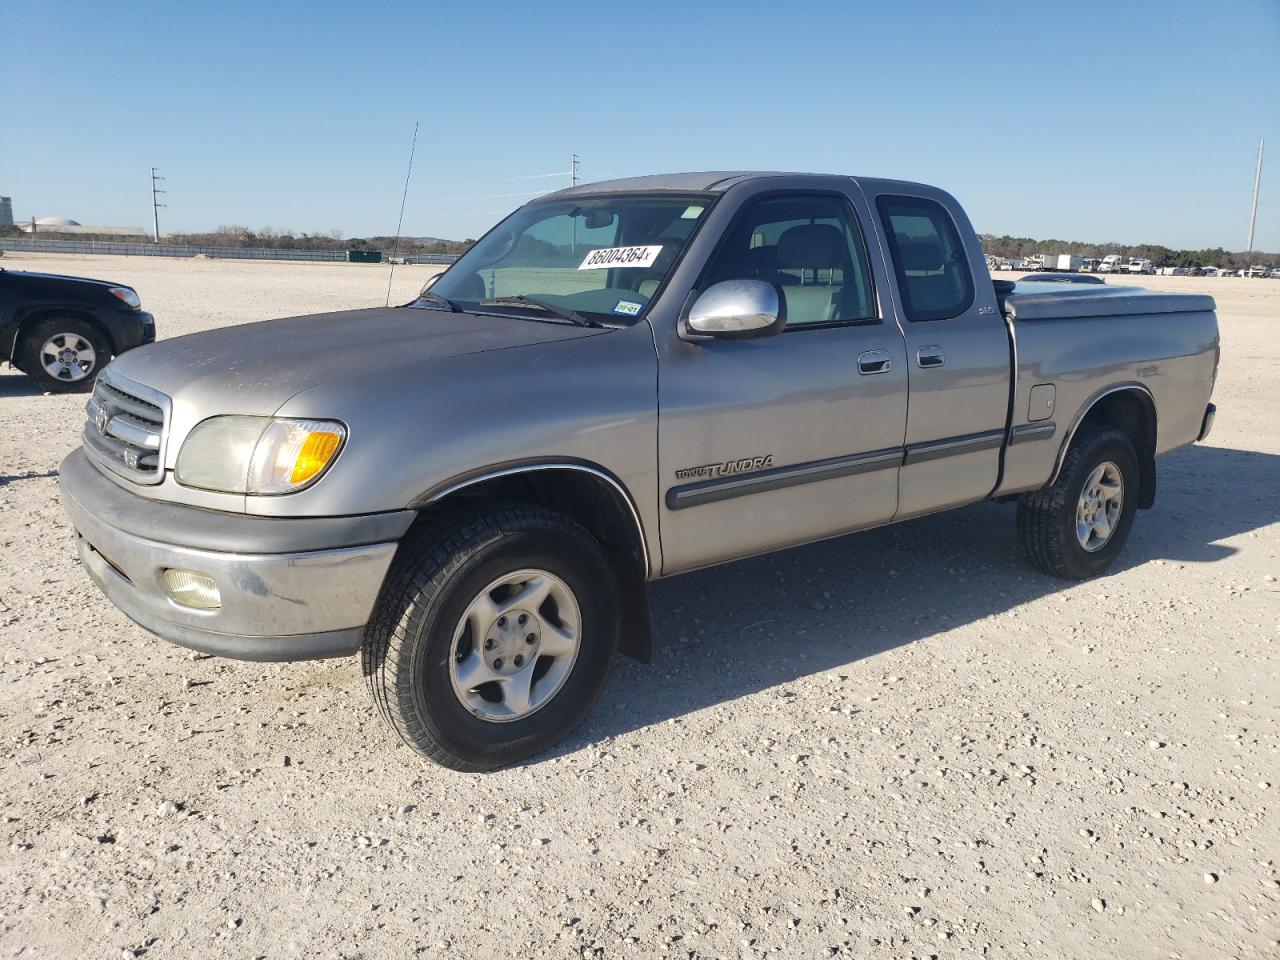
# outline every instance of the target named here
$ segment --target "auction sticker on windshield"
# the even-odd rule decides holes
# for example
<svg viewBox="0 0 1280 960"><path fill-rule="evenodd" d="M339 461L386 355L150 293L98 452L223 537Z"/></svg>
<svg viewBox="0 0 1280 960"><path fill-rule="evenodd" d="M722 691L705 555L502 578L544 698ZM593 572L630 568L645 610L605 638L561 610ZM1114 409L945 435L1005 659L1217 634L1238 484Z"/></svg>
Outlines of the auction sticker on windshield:
<svg viewBox="0 0 1280 960"><path fill-rule="evenodd" d="M632 246L596 249L588 253L580 265L578 270L603 269L619 267L636 268L646 268L652 265L663 248L661 244L660 245Z"/></svg>

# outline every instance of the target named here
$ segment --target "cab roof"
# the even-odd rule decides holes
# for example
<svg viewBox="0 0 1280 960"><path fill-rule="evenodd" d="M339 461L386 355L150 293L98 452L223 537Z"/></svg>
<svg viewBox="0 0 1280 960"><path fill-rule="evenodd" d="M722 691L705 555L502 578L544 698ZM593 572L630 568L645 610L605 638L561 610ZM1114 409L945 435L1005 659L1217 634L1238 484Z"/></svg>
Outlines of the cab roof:
<svg viewBox="0 0 1280 960"><path fill-rule="evenodd" d="M924 185L898 181L850 177L846 175L801 173L777 171L706 171L652 175L594 182L563 189L543 196L559 198L630 192L668 191L677 192L721 192L744 182L761 179L777 179L795 187L813 186L825 181L828 186L835 180L856 180L863 185L909 187L913 192L932 189Z"/></svg>

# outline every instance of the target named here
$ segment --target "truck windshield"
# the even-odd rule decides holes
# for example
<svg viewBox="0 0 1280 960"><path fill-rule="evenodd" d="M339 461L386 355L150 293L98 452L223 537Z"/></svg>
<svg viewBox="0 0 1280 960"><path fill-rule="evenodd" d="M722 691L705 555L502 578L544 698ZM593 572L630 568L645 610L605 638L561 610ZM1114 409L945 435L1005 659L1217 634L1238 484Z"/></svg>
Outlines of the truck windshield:
<svg viewBox="0 0 1280 960"><path fill-rule="evenodd" d="M706 195L681 196L633 194L537 201L519 209L478 242L425 291L423 305L443 297L458 308L486 312L539 310L536 300L566 310L596 322L631 322L643 315L652 297L676 264L696 226L713 201Z"/></svg>

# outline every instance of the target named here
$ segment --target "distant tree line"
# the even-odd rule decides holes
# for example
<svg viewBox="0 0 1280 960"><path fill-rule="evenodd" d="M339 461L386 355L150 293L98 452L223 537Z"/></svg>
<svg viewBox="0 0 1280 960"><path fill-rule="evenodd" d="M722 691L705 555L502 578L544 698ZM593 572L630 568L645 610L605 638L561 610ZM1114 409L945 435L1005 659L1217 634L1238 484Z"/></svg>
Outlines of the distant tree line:
<svg viewBox="0 0 1280 960"><path fill-rule="evenodd" d="M1091 243L1057 240L1036 240L1028 238L979 234L983 249L986 254L1006 259L1025 258L1034 254L1068 254L1101 259L1106 255L1117 254L1127 259L1133 258L1148 259L1157 267L1199 267L1206 266L1238 269L1260 264L1272 267L1280 266L1280 254L1256 252L1251 253L1227 251L1220 247L1195 250L1175 249L1156 244Z"/></svg>
<svg viewBox="0 0 1280 960"><path fill-rule="evenodd" d="M265 226L256 230L236 225L224 225L211 232L164 234L163 241L169 243L219 247L318 250L379 250L389 254L396 246L396 237L382 236L344 238L340 231L334 230L323 233L300 233ZM460 254L474 244L475 240L453 241L431 238L419 239L400 237L397 249L401 255L428 254ZM120 242L125 241L147 242L152 239L150 235L129 236L79 233L69 234L50 229L40 230L34 235L41 239ZM17 226L0 227L0 236L28 237L33 235L20 231Z"/></svg>
<svg viewBox="0 0 1280 960"><path fill-rule="evenodd" d="M1114 253L1124 257L1149 259L1158 267L1192 267L1209 266L1238 269L1260 264L1280 268L1280 253L1227 251L1220 247L1194 250L1176 249L1156 244L1095 243L979 234L985 254L1005 258L1024 258L1034 254L1067 254L1100 258ZM254 230L243 226L227 225L206 233L167 234L164 241L189 245L312 250L379 250L389 255L397 243L394 237L380 236L344 238L339 230L310 234L265 227ZM431 238L403 238L399 240L399 254L461 254L476 242L472 239L453 241ZM118 235L64 234L51 230L38 232L37 236L48 239L118 241L131 240L148 241L150 236L124 237ZM14 226L0 226L0 236L30 236ZM538 261L546 256L547 251L531 248L523 251L529 261Z"/></svg>

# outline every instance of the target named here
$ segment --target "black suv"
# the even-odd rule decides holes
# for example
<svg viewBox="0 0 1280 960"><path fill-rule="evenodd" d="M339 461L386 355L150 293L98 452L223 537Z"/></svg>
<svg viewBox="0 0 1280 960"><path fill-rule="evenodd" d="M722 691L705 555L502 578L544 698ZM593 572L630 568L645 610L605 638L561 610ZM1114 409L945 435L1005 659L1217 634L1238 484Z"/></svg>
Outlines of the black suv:
<svg viewBox="0 0 1280 960"><path fill-rule="evenodd" d="M85 392L91 389L97 375L113 356L156 339L153 315L142 311L139 297L131 287L101 280L0 269L0 360L7 359L49 392Z"/></svg>

